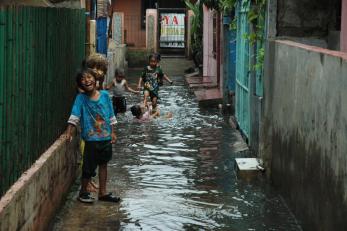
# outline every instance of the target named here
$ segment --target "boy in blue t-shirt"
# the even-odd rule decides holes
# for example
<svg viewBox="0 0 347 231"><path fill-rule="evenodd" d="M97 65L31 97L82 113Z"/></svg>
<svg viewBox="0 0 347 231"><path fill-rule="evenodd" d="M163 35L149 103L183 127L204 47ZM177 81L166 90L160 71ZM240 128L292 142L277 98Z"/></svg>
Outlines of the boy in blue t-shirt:
<svg viewBox="0 0 347 231"><path fill-rule="evenodd" d="M71 115L68 120L68 127L66 137L71 142L73 130L80 123L82 132L81 135L85 143L84 154L83 158L82 171L81 190L79 194L79 201L87 203L91 203L95 200L87 190L87 186L97 167L99 167L99 193L98 198L102 201L118 202L120 198L106 192L107 170L107 163L111 160L112 154L112 143L116 143L116 136L114 126L117 122L116 118L114 114L112 104L108 92L103 90L99 91L97 90L95 72L91 69L85 69L78 73L76 79L78 86L85 92L77 94L72 110Z"/></svg>

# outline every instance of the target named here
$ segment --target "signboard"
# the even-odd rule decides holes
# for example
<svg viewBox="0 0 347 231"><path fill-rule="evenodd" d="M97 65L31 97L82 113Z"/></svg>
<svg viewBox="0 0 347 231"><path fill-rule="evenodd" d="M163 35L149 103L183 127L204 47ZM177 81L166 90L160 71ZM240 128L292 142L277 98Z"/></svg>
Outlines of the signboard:
<svg viewBox="0 0 347 231"><path fill-rule="evenodd" d="M163 48L185 48L185 14L183 13L161 13L160 16L161 27L160 36L160 47Z"/></svg>

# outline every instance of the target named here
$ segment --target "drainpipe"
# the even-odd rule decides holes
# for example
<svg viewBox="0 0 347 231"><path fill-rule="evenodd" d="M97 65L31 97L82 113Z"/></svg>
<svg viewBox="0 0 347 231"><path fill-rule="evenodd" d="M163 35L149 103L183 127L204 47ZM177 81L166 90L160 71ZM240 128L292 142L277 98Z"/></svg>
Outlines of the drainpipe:
<svg viewBox="0 0 347 231"><path fill-rule="evenodd" d="M221 57L220 58L221 54L221 35L221 16L219 10L217 13L217 19L216 38L217 36L216 40L217 44L216 45L217 64L217 85L219 89L220 87L220 80L221 72L220 74Z"/></svg>

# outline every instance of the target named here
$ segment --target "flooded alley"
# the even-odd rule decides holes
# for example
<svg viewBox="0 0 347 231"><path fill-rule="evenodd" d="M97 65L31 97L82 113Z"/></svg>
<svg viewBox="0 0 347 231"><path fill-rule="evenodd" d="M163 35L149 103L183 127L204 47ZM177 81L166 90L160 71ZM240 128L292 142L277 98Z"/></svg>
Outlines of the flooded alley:
<svg viewBox="0 0 347 231"><path fill-rule="evenodd" d="M255 180L248 182L237 177L234 158L245 156L248 152L236 152L232 147L235 142L239 142L237 132L228 123L228 115L223 114L217 107L209 108L200 108L193 95L186 86L183 78L184 70L193 64L183 59L166 58L162 62L163 69L174 81L173 85L166 84L159 90L161 113L173 112L173 118L169 120L162 118L153 120L147 123L134 122L130 110L123 114L117 116L118 122L117 136L118 140L113 149L113 158L109 165L108 188L121 197L122 201L118 204L97 201L92 205L84 204L77 201L79 181L72 188L65 203L57 215L51 227L54 231L65 230L217 230L302 230L280 196L269 184L264 177L259 177ZM131 70L128 79L131 86L135 87L141 70ZM140 102L143 96L127 95L128 107Z"/></svg>

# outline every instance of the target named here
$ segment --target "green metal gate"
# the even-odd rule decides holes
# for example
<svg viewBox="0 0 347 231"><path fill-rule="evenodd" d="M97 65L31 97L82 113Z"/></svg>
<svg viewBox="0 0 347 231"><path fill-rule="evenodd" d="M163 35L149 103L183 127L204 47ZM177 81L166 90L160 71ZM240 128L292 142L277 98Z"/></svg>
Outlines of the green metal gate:
<svg viewBox="0 0 347 231"><path fill-rule="evenodd" d="M73 9L25 7L21 6L0 6L0 197L37 159L59 136L66 129L66 122L75 93L75 73L85 55L85 10Z"/></svg>
<svg viewBox="0 0 347 231"><path fill-rule="evenodd" d="M249 32L249 24L247 16L249 11L250 5L250 0L239 0L236 7L237 22L237 26L236 59L236 117L240 128L246 137L249 138L250 132L250 58L249 54L250 48L250 44L249 40L245 37Z"/></svg>

